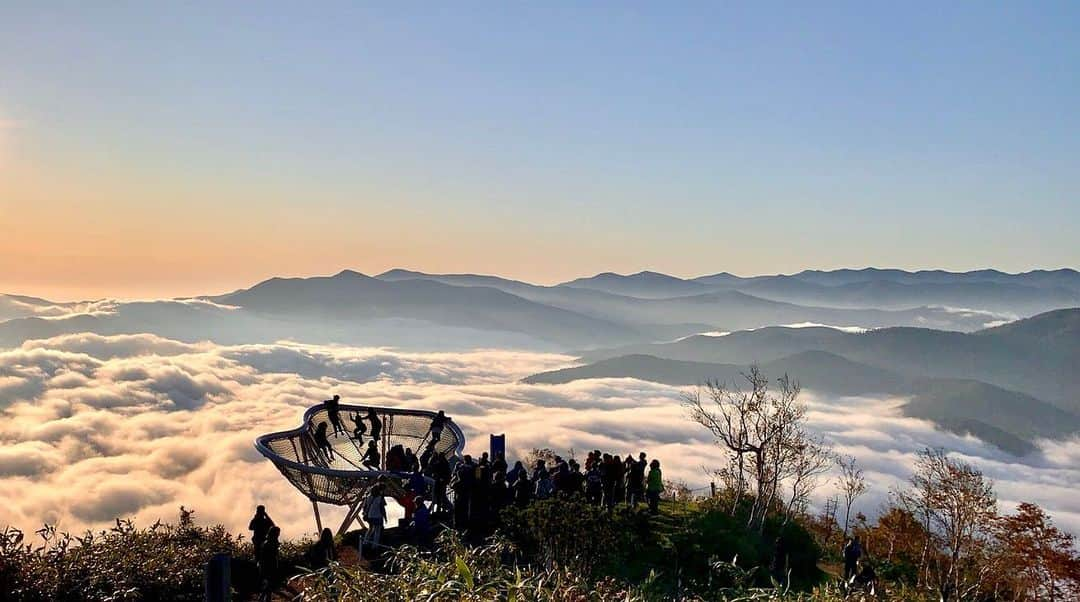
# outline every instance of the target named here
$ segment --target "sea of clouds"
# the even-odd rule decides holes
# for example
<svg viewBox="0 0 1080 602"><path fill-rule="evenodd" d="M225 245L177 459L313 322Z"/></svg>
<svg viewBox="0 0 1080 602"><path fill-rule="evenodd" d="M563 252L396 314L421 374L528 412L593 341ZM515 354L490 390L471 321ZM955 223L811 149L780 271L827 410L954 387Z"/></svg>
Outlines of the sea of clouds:
<svg viewBox="0 0 1080 602"><path fill-rule="evenodd" d="M141 525L175 518L180 505L195 509L200 523L221 523L241 534L256 504L265 504L288 538L306 535L314 529L310 506L251 445L256 435L298 425L303 410L336 392L348 403L446 410L466 431L469 452L483 451L490 433L505 433L515 457L537 446L579 453L596 448L627 454L643 451L662 460L666 478L703 488L709 482L708 469L721 465L722 454L702 428L687 420L678 388L630 379L589 380L562 385L528 385L519 380L533 373L573 365L573 356L492 349L460 353L409 353L386 349L280 343L249 345L188 344L147 334L107 336L79 334L34 341L0 352L0 524L31 530L47 521L72 532L109 525L116 517L132 517ZM909 476L915 452L927 446L942 447L977 465L994 480L1004 511L1022 500L1044 504L1061 526L1080 533L1080 503L1074 488L1080 481L1080 441L1044 442L1041 453L1019 461L975 439L936 431L930 423L901 416L896 408L904 400L824 397L805 391L809 423L841 453L857 456L872 487L856 508L872 515L892 488ZM340 514L330 509L323 515L332 521ZM820 500L830 493L828 483L817 495Z"/></svg>

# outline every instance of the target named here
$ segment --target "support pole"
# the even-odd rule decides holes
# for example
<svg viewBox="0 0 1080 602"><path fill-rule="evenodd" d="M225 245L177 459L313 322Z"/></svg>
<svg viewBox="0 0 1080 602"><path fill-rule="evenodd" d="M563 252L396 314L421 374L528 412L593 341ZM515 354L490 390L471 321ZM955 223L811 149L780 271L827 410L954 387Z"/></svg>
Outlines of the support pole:
<svg viewBox="0 0 1080 602"><path fill-rule="evenodd" d="M317 526L317 533L320 537L323 529L319 510L316 499L311 499L312 503L316 522Z"/></svg>
<svg viewBox="0 0 1080 602"><path fill-rule="evenodd" d="M364 498L360 496L352 506L350 506L345 518L340 527L337 534L340 536L344 534L349 526L356 520Z"/></svg>

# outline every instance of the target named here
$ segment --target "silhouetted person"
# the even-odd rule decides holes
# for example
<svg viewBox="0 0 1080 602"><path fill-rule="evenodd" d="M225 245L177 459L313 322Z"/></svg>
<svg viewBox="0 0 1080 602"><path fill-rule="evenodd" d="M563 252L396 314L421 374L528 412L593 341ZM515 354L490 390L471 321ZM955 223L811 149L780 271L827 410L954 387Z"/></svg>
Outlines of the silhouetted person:
<svg viewBox="0 0 1080 602"><path fill-rule="evenodd" d="M257 559L262 587L262 600L270 601L272 592L277 588L279 569L280 529L276 526L272 526L267 534L267 538L261 548L260 553Z"/></svg>
<svg viewBox="0 0 1080 602"><path fill-rule="evenodd" d="M274 522L267 514L263 505L258 505L255 514L249 523L249 529L253 532L252 539L255 559L258 559L263 545L267 538L269 531L274 526Z"/></svg>
<svg viewBox="0 0 1080 602"><path fill-rule="evenodd" d="M637 461L631 462L627 479L627 487L628 503L631 507L635 507L642 502L645 490L645 472L647 467L646 452L641 452Z"/></svg>
<svg viewBox="0 0 1080 602"><path fill-rule="evenodd" d="M376 413L375 408L369 408L366 418L368 419L371 425L370 433L371 438L377 441L381 438L382 422Z"/></svg>
<svg viewBox="0 0 1080 602"><path fill-rule="evenodd" d="M490 462L489 463L486 451L476 466L470 501L470 514L469 518L470 528L476 533L482 533L486 531L489 519L490 505L490 493L492 477Z"/></svg>
<svg viewBox="0 0 1080 602"><path fill-rule="evenodd" d="M389 471L404 471L405 456L404 449L401 444L394 444L387 453L386 460L386 469Z"/></svg>
<svg viewBox="0 0 1080 602"><path fill-rule="evenodd" d="M784 540L782 536L778 536L775 540L772 560L770 566L770 570L773 576L778 582L783 583L786 577L787 552Z"/></svg>
<svg viewBox="0 0 1080 602"><path fill-rule="evenodd" d="M580 495L584 492L585 475L580 470L580 466L576 460L571 459L568 464L569 466L569 475L568 492L574 495Z"/></svg>
<svg viewBox="0 0 1080 602"><path fill-rule="evenodd" d="M447 494L447 490L452 476L451 468L446 457L441 454L434 454L431 459L428 465L428 474L433 480L433 504L438 508L438 512L443 513L449 512L452 507Z"/></svg>
<svg viewBox="0 0 1080 602"><path fill-rule="evenodd" d="M359 412L355 412L351 415L351 419L354 424L353 436L358 446L363 444L363 436L367 430L367 426L363 418Z"/></svg>
<svg viewBox="0 0 1080 602"><path fill-rule="evenodd" d="M326 408L329 421L333 428L333 435L346 433L340 414L340 409L339 405L340 399L340 395L334 395L332 398L323 402L325 408Z"/></svg>
<svg viewBox="0 0 1080 602"><path fill-rule="evenodd" d="M430 427L430 440L432 443L436 443L440 440L447 421L448 419L443 411L439 410L436 416L432 420Z"/></svg>
<svg viewBox="0 0 1080 602"><path fill-rule="evenodd" d="M381 470L381 458L376 439L370 440L366 451L362 457L361 460L362 465L371 470Z"/></svg>
<svg viewBox="0 0 1080 602"><path fill-rule="evenodd" d="M660 496L664 489L662 472L660 466L660 462L654 458L650 464L650 468L647 476L646 493L651 514L657 514L659 505Z"/></svg>
<svg viewBox="0 0 1080 602"><path fill-rule="evenodd" d="M327 434L328 426L326 422L320 422L317 427L313 436L317 447L319 449L326 455L329 461L334 461L334 454L332 446L329 441Z"/></svg>
<svg viewBox="0 0 1080 602"><path fill-rule="evenodd" d="M553 486L550 473L547 468L545 460L537 460L531 479L535 487L535 498L542 500L551 497L553 490Z"/></svg>
<svg viewBox="0 0 1080 602"><path fill-rule="evenodd" d="M615 496L616 484L616 467L619 463L618 458L613 457L605 452L599 465L603 489L603 504L609 511L613 510L616 500Z"/></svg>
<svg viewBox="0 0 1080 602"><path fill-rule="evenodd" d="M419 460L411 448L405 448L404 457L404 470L407 472L419 472L420 468Z"/></svg>
<svg viewBox="0 0 1080 602"><path fill-rule="evenodd" d="M308 553L308 558L311 564L311 568L323 568L336 559L336 555L332 530L328 528L324 528L321 533L319 538Z"/></svg>
<svg viewBox="0 0 1080 602"><path fill-rule="evenodd" d="M613 472L613 504L622 503L625 499L626 488L625 477L625 466L622 460L616 454L612 459L611 467Z"/></svg>
<svg viewBox="0 0 1080 602"><path fill-rule="evenodd" d="M523 469L513 483L513 493L515 505L521 508L527 507L532 500L534 491L534 486Z"/></svg>
<svg viewBox="0 0 1080 602"><path fill-rule="evenodd" d="M415 499L416 505L412 519L412 527L415 540L421 545L428 545L431 539L431 526L430 511L423 497L418 497Z"/></svg>
<svg viewBox="0 0 1080 602"><path fill-rule="evenodd" d="M595 506L601 505L603 497L603 483L601 471L597 462L593 461L585 476L586 501Z"/></svg>
<svg viewBox="0 0 1080 602"><path fill-rule="evenodd" d="M454 503L454 522L456 529L466 530L470 516L470 508L472 496L475 486L477 466L470 455L465 455L456 468L452 485L455 496Z"/></svg>
<svg viewBox="0 0 1080 602"><path fill-rule="evenodd" d="M515 462L515 464L511 470L507 474L507 481L512 485L518 480L519 476L526 476L527 472L522 462L520 460Z"/></svg>
<svg viewBox="0 0 1080 602"><path fill-rule="evenodd" d="M376 487L372 489L364 508L364 519L368 526L368 529L360 544L360 551L362 555L364 545L379 546L386 519L386 504L381 488Z"/></svg>
<svg viewBox="0 0 1080 602"><path fill-rule="evenodd" d="M858 563L862 553L861 544L858 536L848 540L843 547L844 573L844 581L850 581L852 577L856 575L858 571Z"/></svg>
<svg viewBox="0 0 1080 602"><path fill-rule="evenodd" d="M435 449L434 445L429 443L419 457L419 464L421 471L426 473L435 454Z"/></svg>
<svg viewBox="0 0 1080 602"><path fill-rule="evenodd" d="M504 454L501 452L496 453L493 461L492 462L492 473L501 473L505 475L507 471L508 466Z"/></svg>

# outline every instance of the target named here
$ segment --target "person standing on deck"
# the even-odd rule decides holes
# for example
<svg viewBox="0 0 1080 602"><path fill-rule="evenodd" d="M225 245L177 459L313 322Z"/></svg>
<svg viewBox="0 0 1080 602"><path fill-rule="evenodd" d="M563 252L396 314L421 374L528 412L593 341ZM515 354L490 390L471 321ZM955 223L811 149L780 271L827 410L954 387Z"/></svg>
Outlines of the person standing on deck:
<svg viewBox="0 0 1080 602"><path fill-rule="evenodd" d="M340 396L335 394L332 398L323 402L324 406L327 410L328 418L333 429L333 433L335 436L340 433L345 434L346 432L340 414Z"/></svg>

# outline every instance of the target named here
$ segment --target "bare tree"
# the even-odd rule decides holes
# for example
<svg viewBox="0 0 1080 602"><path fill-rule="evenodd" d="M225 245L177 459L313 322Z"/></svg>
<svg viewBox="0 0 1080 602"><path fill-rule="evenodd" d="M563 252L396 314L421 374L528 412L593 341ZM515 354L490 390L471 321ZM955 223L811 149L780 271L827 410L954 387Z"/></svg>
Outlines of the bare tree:
<svg viewBox="0 0 1080 602"><path fill-rule="evenodd" d="M730 453L729 464L716 472L721 479L734 485L732 512L736 512L745 490L753 494L752 505L748 522L749 527L763 528L765 515L778 503L782 483L796 479L801 481L796 490L800 495L811 482L813 462L804 462L803 454L819 452L818 444L808 436L803 426L805 407L797 401L800 391L800 386L786 375L778 379L776 389L770 389L769 381L755 365L743 374L744 387L711 382L684 396L684 403L689 409L690 418L710 431L718 445Z"/></svg>
<svg viewBox="0 0 1080 602"><path fill-rule="evenodd" d="M785 522L790 521L795 513L804 512L809 505L810 497L820 484L820 477L829 471L832 465L832 454L823 439L806 434L802 434L793 445L796 449L786 480L789 486L790 493L785 512Z"/></svg>
<svg viewBox="0 0 1080 602"><path fill-rule="evenodd" d="M862 469L857 466L856 458L852 456L844 457L840 456L836 461L841 471L838 482L841 493L845 506L843 533L846 538L848 534L851 509L857 499L866 492L867 486Z"/></svg>

